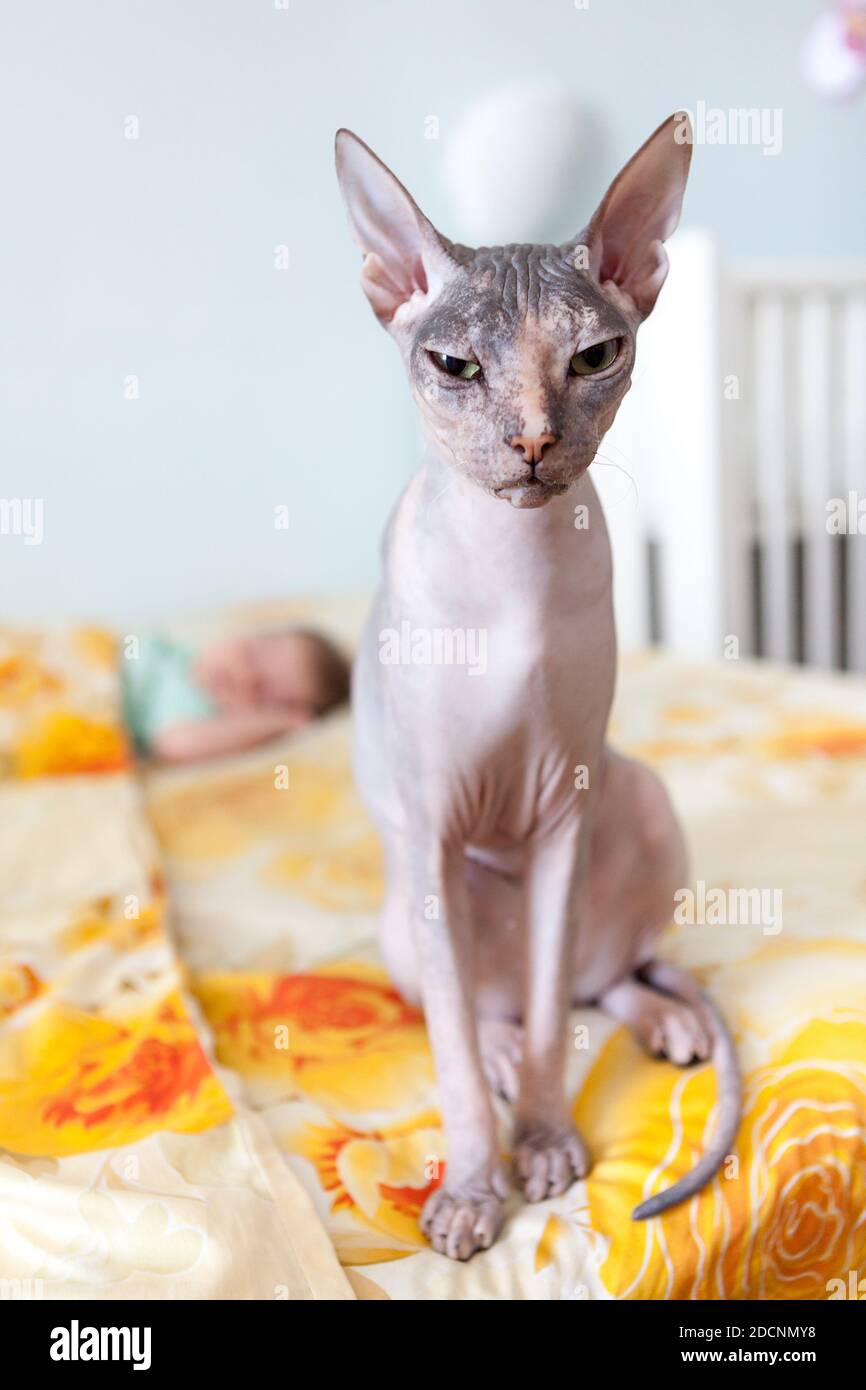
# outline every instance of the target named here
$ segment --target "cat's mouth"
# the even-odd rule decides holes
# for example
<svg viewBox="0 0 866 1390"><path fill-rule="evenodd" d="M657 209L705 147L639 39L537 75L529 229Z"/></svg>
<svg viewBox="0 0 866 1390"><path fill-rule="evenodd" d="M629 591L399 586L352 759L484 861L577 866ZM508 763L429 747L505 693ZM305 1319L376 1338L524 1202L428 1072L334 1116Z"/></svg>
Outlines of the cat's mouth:
<svg viewBox="0 0 866 1390"><path fill-rule="evenodd" d="M568 484L540 479L533 477L502 485L495 489L495 496L508 501L514 508L525 509L540 507L553 498L567 491Z"/></svg>

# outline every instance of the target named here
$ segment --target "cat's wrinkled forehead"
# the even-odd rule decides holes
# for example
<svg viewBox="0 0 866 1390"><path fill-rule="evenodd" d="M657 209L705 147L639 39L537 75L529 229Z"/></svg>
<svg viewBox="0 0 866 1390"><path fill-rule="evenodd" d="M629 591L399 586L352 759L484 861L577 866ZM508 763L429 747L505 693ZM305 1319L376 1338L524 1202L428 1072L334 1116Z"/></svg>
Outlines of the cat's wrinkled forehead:
<svg viewBox="0 0 866 1390"><path fill-rule="evenodd" d="M515 244L497 247L468 248L454 245L450 252L460 268L417 324L416 341L435 342L443 347L482 336L488 340L514 340L528 321L549 325L552 331L573 337L596 330L619 334L625 331L625 322L590 275L575 263L576 247L529 244Z"/></svg>

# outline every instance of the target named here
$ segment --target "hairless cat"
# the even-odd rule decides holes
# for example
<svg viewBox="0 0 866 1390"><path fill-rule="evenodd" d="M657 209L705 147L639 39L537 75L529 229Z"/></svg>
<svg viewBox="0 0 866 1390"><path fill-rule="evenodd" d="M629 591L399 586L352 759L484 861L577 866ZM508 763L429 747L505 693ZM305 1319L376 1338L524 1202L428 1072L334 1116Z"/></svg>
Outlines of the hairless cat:
<svg viewBox="0 0 866 1390"><path fill-rule="evenodd" d="M635 1208L636 1219L653 1216L698 1191L716 1172L736 1137L740 1105L739 1070L730 1035L713 1005L686 973L652 954L686 874L684 843L667 795L650 769L616 752L604 741L616 669L610 546L589 469L631 380L637 328L653 307L668 270L663 243L677 226L691 154L689 118L680 114L663 123L619 174L583 233L566 245L512 245L474 250L452 243L435 230L400 183L361 140L343 129L337 135L337 170L354 234L364 254L360 280L373 309L401 350L426 440L425 455L389 522L383 546L383 577L355 671L356 773L384 845L387 880L380 941L388 970L402 995L423 1005L436 1067L447 1146L446 1176L424 1206L420 1224L436 1250L459 1260L493 1244L510 1186L498 1145L490 1088L514 1103L513 1167L526 1199L534 1202L560 1194L589 1170L589 1154L569 1115L565 1091L570 1006L594 1004L631 1028L648 1051L682 1065L712 1057L720 1077L715 1139L692 1172ZM485 665L453 659L467 633L485 635ZM405 629L423 644L386 657L384 635Z"/></svg>

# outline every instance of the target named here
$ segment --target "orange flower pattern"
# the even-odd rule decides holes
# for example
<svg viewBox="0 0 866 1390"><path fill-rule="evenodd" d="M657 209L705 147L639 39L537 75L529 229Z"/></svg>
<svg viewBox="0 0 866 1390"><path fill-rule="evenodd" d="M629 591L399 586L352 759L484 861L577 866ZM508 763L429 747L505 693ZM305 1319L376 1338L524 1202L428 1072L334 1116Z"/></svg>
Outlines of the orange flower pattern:
<svg viewBox="0 0 866 1390"><path fill-rule="evenodd" d="M17 777L28 778L118 772L127 769L131 763L131 750L124 731L115 724L92 719L77 713L58 710L45 715L23 729L13 748L13 772Z"/></svg>
<svg viewBox="0 0 866 1390"><path fill-rule="evenodd" d="M155 1131L197 1132L230 1118L232 1109L208 1062L179 994L175 991L142 1012L110 1020L58 1003L45 1003L27 1027L0 1033L0 1146L14 1153L48 1156L82 1152L131 1142Z"/></svg>
<svg viewBox="0 0 866 1390"><path fill-rule="evenodd" d="M374 915L382 893L379 851L351 784L346 720L327 721L287 746L288 788L274 788L274 753L152 781L151 804L180 902L191 904L179 934L196 965L195 987L222 1063L237 1072L329 1226L342 1262L365 1270L355 1287L366 1297L826 1298L834 1279L865 1276L866 1015L857 1001L865 987L863 874L854 831L866 808L866 709L859 685L746 665L722 672L646 657L627 666L615 722L619 744L658 763L671 784L694 845L696 874L711 883L752 885L751 863L785 888L785 936L754 940L745 929L680 929L666 947L701 975L735 1022L746 1078L746 1108L736 1149L718 1180L694 1201L643 1225L629 1219L634 1202L685 1172L705 1141L716 1093L710 1067L681 1072L643 1057L625 1032L606 1029L603 1046L573 1062L574 1109L596 1161L588 1182L538 1209L513 1203L501 1243L459 1268L429 1251L417 1218L446 1163L431 1061L421 1015L402 1001L373 960ZM233 1112L176 991L157 886L151 903L127 921L120 894L74 905L40 954L5 948L0 967L0 1144L26 1162L114 1147L154 1133L190 1135L221 1125ZM0 745L4 770L28 779L122 772L129 759L117 716L111 641L82 632L55 648L33 638L0 645ZM799 807L808 807L810 853L792 854L790 847ZM105 971L105 998L90 989L89 961Z"/></svg>
<svg viewBox="0 0 866 1390"><path fill-rule="evenodd" d="M846 879L844 846L866 799L866 703L857 687L747 666L722 673L647 657L627 665L616 721L619 744L660 764L695 840L695 871L710 884L765 886L763 872L785 889L785 926L780 940L741 928L681 927L667 948L699 973L737 1026L746 1083L746 1109L737 1148L719 1178L696 1200L649 1223L632 1223L632 1206L688 1169L706 1141L716 1093L712 1068L681 1071L645 1057L626 1032L602 1025L603 1047L573 1060L574 1111L595 1159L589 1179L558 1200L535 1207L514 1203L498 1246L458 1268L430 1252L417 1224L423 1201L441 1177L446 1159L424 1029L370 964L373 915L359 961L339 947L338 925L370 910L377 894L364 841L370 830L345 787L349 746L344 725L317 732L284 755L293 792L282 802L268 789L266 761L156 789L155 802L172 873L197 884L198 904L219 902L220 885L243 881L246 902L267 908L283 892L292 953L314 958L304 974L205 971L194 982L224 1063L235 1069L281 1139L285 1154L318 1201L343 1264L365 1270L356 1287L362 1297L826 1298L833 1278L865 1273L866 1015L853 1016L854 999L866 986L862 876L853 859ZM814 877L822 858L790 855L791 818L800 804L833 828L834 887ZM284 1049L274 1041L281 1024L288 1038ZM315 963L315 937L328 964ZM315 910L298 917L299 901Z"/></svg>
<svg viewBox="0 0 866 1390"><path fill-rule="evenodd" d="M307 974L276 976L236 974L199 976L191 982L214 1034L218 1059L250 1080L258 1080L261 1091L271 1096L300 1094L347 1111L362 1111L373 1105L389 1105L409 1097L421 1103L432 1085L432 1066L420 1011L405 1004L380 970L347 962Z"/></svg>

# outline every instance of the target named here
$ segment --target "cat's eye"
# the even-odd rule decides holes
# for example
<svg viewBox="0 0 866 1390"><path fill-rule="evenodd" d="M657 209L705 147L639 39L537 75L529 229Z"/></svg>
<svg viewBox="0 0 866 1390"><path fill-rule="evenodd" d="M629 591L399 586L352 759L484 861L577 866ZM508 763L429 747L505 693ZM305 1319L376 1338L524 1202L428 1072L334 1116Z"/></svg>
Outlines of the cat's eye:
<svg viewBox="0 0 866 1390"><path fill-rule="evenodd" d="M569 365L571 373L578 375L592 375L603 371L613 363L618 355L620 343L620 339L611 339L596 344L572 356Z"/></svg>
<svg viewBox="0 0 866 1390"><path fill-rule="evenodd" d="M451 376L465 380L472 380L480 374L480 364L444 353L436 351L431 351L430 356L439 368Z"/></svg>

